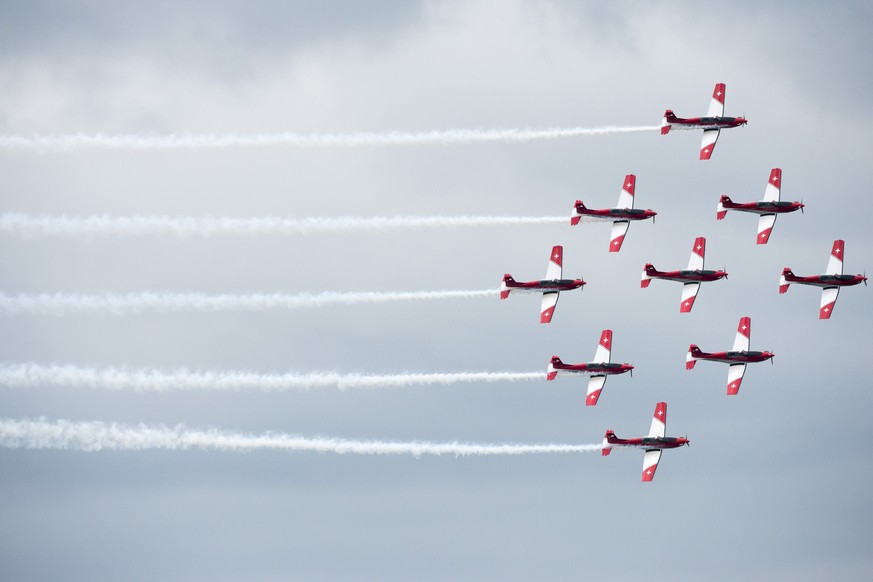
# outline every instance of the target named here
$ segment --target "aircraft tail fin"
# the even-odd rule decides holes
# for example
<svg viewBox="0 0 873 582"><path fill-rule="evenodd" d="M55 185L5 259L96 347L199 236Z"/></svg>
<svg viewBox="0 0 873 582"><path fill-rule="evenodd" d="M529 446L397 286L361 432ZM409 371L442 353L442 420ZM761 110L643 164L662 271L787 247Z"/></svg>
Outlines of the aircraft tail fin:
<svg viewBox="0 0 873 582"><path fill-rule="evenodd" d="M686 355L686 370L690 370L694 368L700 352L699 347L695 344L691 344Z"/></svg>
<svg viewBox="0 0 873 582"><path fill-rule="evenodd" d="M726 217L727 210L724 205L724 203L732 203L731 199L726 195L722 195L718 203L717 208L717 220L722 220Z"/></svg>
<svg viewBox="0 0 873 582"><path fill-rule="evenodd" d="M671 128L671 122L676 118L672 111L668 109L665 112L661 125L661 135L665 135L668 134Z"/></svg>
<svg viewBox="0 0 873 582"><path fill-rule="evenodd" d="M513 277L509 274L505 274L502 281L500 289L500 298L501 300L505 299L509 297L510 291L509 287L507 286L507 282L514 282Z"/></svg>
<svg viewBox="0 0 873 582"><path fill-rule="evenodd" d="M779 294L786 294L790 285L786 278L786 275L794 275L790 267L785 267L780 277L779 286Z"/></svg>
<svg viewBox="0 0 873 582"><path fill-rule="evenodd" d="M651 263L647 263L644 268L643 272L641 276L641 288L646 288L650 285L651 281L651 274L656 270Z"/></svg>
<svg viewBox="0 0 873 582"><path fill-rule="evenodd" d="M557 375L557 371L554 364L561 364L563 363L558 356L552 356L552 357L547 368L547 381L551 381L555 379Z"/></svg>
<svg viewBox="0 0 873 582"><path fill-rule="evenodd" d="M581 210L584 210L586 208L581 200L577 200L574 205L570 220L571 227L579 224L581 217Z"/></svg>
<svg viewBox="0 0 873 582"><path fill-rule="evenodd" d="M603 441L602 456L608 456L610 453L612 448L610 443L615 439L615 433L610 429L608 429L605 434Z"/></svg>

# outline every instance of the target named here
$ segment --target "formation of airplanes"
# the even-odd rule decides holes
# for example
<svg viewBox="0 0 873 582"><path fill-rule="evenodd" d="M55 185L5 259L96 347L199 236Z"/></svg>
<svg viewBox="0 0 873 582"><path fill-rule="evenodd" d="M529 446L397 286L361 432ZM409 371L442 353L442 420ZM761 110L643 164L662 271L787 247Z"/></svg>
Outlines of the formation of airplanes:
<svg viewBox="0 0 873 582"><path fill-rule="evenodd" d="M743 316L739 320L732 350L705 352L692 342L686 354L686 370L693 370L698 360L728 364L727 395L738 395L748 364L774 360L773 351L750 351L751 317ZM557 356L552 356L547 367L546 378L549 382L561 376L589 375L585 406L597 405L608 376L633 372L633 364L611 362L613 331L604 328L591 363L565 363ZM729 211L758 214L756 244L765 245L769 242L777 216L805 209L801 201L781 201L782 168L772 168L762 201L735 203L728 195L722 195L717 203L716 220L723 220ZM570 219L571 227L585 219L613 222L608 252L620 252L631 221L654 220L655 210L634 209L636 174L626 174L615 208L590 209L580 200L575 201ZM687 437L665 437L667 402L659 402L656 406L648 436L626 439L618 438L612 430L607 430L602 445L602 456L608 456L613 448L630 447L644 449L642 481L652 481L664 449L676 448L691 444ZM819 319L827 319L831 316L840 288L868 282L865 275L843 275L844 240L835 240L825 275L796 276L788 266L784 268L779 281L779 292L784 295L791 284L822 287ZM702 283L728 278L726 270L705 270L706 237L695 238L687 268L662 272L647 262L641 276L641 288L647 288L654 278L683 283L679 313L690 313ZM560 292L582 288L587 283L582 279L562 279L563 247L557 244L552 250L545 279L517 283L510 274L504 275L500 289L500 299L505 299L513 292L542 293L540 323L551 322ZM664 113L660 133L665 136L672 129L703 129L703 138L700 153L700 160L710 160L721 129L743 126L748 123L744 117L724 117L725 84L715 84L707 116L681 119L669 109Z"/></svg>

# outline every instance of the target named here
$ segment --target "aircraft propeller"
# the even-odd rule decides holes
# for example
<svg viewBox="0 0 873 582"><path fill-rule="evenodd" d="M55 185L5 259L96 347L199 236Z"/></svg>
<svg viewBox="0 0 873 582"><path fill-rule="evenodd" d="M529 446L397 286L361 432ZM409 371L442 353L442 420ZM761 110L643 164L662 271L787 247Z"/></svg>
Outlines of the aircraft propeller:
<svg viewBox="0 0 873 582"><path fill-rule="evenodd" d="M803 199L801 200L800 209L802 214L804 214L804 206Z"/></svg>

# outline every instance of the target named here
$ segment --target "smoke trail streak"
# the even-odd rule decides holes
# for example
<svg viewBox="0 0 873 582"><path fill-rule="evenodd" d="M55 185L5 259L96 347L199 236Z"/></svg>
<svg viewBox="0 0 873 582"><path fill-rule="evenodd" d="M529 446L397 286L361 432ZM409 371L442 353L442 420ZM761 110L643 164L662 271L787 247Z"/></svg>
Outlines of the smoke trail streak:
<svg viewBox="0 0 873 582"><path fill-rule="evenodd" d="M0 294L0 314L13 315L23 314L62 315L96 314L127 315L155 311L163 313L224 311L231 310L257 311L275 309L292 309L315 308L340 305L347 306L396 302L410 302L452 299L468 299L498 296L499 289L489 290L459 290L392 292L328 292L316 294L287 294L277 293L229 294L209 295L201 293L156 293L152 292L92 295L60 293L48 294L20 294L16 296Z"/></svg>
<svg viewBox="0 0 873 582"><path fill-rule="evenodd" d="M319 437L310 438L280 433L268 433L257 435L234 433L215 430L190 430L183 426L145 425L128 426L115 423L93 422L78 422L59 420L52 422L40 418L35 420L0 419L0 446L10 448L76 450L80 451L161 449L168 450L187 450L192 449L242 452L260 450L370 455L411 455L417 457L428 455L480 456L591 452L603 449L601 444L479 444L452 442L441 443L421 442L362 441Z"/></svg>
<svg viewBox="0 0 873 582"><path fill-rule="evenodd" d="M155 135L123 134L111 135L103 134L31 135L0 135L0 148L10 150L29 150L42 152L63 151L86 148L144 150L258 147L280 146L295 147L340 147L467 144L487 142L500 142L517 143L578 137L659 131L661 126L608 126L597 128L574 127L537 129L525 128L497 129L455 129L414 132L407 131L307 134L285 132L268 134L183 134Z"/></svg>
<svg viewBox="0 0 873 582"><path fill-rule="evenodd" d="M449 228L496 226L542 225L569 223L569 217L455 216L426 216L302 218L264 217L239 218L223 217L119 216L97 215L80 217L33 215L22 213L1 213L0 218L0 233L25 238L54 236L97 235L135 236L154 235L198 236L203 237L222 235L248 236L269 235L305 235L354 231L379 231L396 229ZM583 217L583 222L594 222L593 217Z"/></svg>
<svg viewBox="0 0 873 582"><path fill-rule="evenodd" d="M25 363L0 365L0 385L16 388L35 389L47 386L66 388L81 388L164 392L184 390L225 391L254 391L273 392L297 390L304 391L321 388L354 389L397 388L417 386L483 382L488 383L545 380L545 371L533 372L487 372L375 374L342 374L331 372L264 374L241 371L202 372L185 370L167 371L156 369L97 368L68 365L44 365Z"/></svg>

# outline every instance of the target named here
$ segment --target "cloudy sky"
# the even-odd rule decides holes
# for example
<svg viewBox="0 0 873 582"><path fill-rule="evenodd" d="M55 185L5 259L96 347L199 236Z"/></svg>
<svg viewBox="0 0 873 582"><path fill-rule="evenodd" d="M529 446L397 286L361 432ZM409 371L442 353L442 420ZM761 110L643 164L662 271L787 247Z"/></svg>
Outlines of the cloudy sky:
<svg viewBox="0 0 873 582"><path fill-rule="evenodd" d="M2 314L2 362L269 373L544 372L550 355L587 362L603 328L614 329L614 360L636 365L634 376L611 378L596 409L584 407L585 379L298 392L122 391L51 386L0 387L2 418L113 422L378 440L490 443L598 443L608 427L627 437L646 434L656 401L669 402L668 435L689 435L693 447L665 452L654 483L640 484L641 452L492 457L363 456L288 452L0 450L0 564L8 579L559 580L600 579L866 579L873 567L870 444L873 394L867 369L873 306L864 286L843 290L830 321L818 321L819 290L797 286L779 296L778 277L784 265L803 275L823 273L833 240L845 238L847 274L873 267L869 165L871 8L865 3L732 3L481 2L0 2L0 135L325 133L657 125L666 107L684 116L704 115L715 82L727 83L726 115L746 115L748 126L723 132L711 162L698 162L699 132L643 133L512 143L343 147L277 146L151 150L88 148L40 152L11 146L0 150L0 211L48 215L289 217L386 216L567 216L577 197L593 207L613 206L626 173L637 174L637 206L658 211L657 223L633 224L620 255L607 253L609 226L600 224L400 230L293 236L85 236L33 238L2 234L0 269L3 294L170 292L220 293L496 289L504 272L525 280L542 277L551 245L565 245L565 276L585 276L585 291L563 294L552 325L538 325L539 298L527 296L285 310L88 315ZM683 364L689 342L710 350L730 349L739 318L752 317L752 348L774 350L776 363L750 366L738 397L725 396L726 366L703 362L687 373ZM779 217L769 245L755 246L756 217L738 213L714 220L720 193L742 202L760 199L772 167L783 168L783 200L804 200L806 213ZM678 314L680 285L664 281L639 289L642 265L684 269L695 236L707 236L707 267L727 269L730 279L704 285L691 315Z"/></svg>

